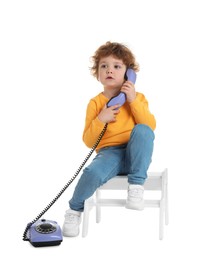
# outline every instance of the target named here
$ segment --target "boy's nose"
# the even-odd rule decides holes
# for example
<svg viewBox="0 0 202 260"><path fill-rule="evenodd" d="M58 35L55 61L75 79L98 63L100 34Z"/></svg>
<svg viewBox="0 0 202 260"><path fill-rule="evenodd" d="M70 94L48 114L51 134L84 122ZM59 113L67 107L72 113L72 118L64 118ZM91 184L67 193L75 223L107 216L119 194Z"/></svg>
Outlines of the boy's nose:
<svg viewBox="0 0 202 260"><path fill-rule="evenodd" d="M107 70L107 74L111 74L112 72L112 71L109 67Z"/></svg>

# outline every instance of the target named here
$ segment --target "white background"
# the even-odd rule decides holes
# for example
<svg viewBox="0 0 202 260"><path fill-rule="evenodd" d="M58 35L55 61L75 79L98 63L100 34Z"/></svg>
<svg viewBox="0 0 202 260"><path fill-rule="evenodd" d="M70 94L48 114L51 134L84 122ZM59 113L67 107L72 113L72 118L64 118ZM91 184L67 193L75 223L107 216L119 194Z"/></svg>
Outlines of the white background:
<svg viewBox="0 0 202 260"><path fill-rule="evenodd" d="M13 256L23 259L66 259L70 258L101 259L111 258L138 259L159 259L184 258L201 259L200 241L201 237L201 144L201 90L202 84L201 73L202 47L201 26L202 22L201 11L201 4L199 0L145 1L128 0L120 1L106 0L50 1L12 1L0 1L0 153L0 162L1 186L0 190L1 246L0 255L6 259ZM22 235L27 223L35 218L40 212L55 196L76 171L88 152L81 139L83 130L86 106L90 98L102 91L102 86L89 74L90 58L98 47L109 40L124 43L134 52L140 65L136 86L137 91L143 92L149 101L150 109L156 116L157 124L154 154L150 170L162 170L168 167L169 175L169 194L170 222L165 231L164 241L158 241L158 209L147 209L142 212L131 211L123 209L104 209L101 224L95 224L94 213L92 210L88 237L65 238L60 246L47 248L34 248L27 242L22 242ZM76 180L44 217L63 223L63 216L76 183Z"/></svg>

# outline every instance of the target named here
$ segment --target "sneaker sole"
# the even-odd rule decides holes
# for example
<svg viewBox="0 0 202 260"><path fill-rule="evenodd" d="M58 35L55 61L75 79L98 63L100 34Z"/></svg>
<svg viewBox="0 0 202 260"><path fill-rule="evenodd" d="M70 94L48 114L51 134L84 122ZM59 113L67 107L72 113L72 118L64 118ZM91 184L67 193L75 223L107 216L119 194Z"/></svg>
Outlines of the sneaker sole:
<svg viewBox="0 0 202 260"><path fill-rule="evenodd" d="M74 232L70 231L66 231L68 232L62 231L63 236L68 237L75 237L79 235L79 230Z"/></svg>

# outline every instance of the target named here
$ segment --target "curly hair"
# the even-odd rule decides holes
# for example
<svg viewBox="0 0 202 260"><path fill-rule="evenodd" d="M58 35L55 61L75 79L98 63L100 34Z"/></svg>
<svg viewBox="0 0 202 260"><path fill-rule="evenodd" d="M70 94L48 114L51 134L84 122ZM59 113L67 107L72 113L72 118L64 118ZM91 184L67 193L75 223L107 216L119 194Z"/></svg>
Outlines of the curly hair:
<svg viewBox="0 0 202 260"><path fill-rule="evenodd" d="M94 77L98 78L98 71L100 59L104 57L107 57L111 55L123 61L127 68L131 68L135 70L136 72L139 71L139 65L136 60L135 56L133 54L126 45L124 45L120 43L107 41L104 45L102 45L96 50L95 54L91 57L93 65L90 67L91 73Z"/></svg>

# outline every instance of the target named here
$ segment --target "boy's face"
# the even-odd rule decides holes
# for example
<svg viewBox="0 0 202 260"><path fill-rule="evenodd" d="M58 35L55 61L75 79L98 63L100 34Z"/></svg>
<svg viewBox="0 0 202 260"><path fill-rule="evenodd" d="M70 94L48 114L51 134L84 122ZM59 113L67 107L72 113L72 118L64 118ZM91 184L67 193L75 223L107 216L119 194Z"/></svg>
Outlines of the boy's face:
<svg viewBox="0 0 202 260"><path fill-rule="evenodd" d="M113 56L109 56L100 59L98 71L98 80L105 86L103 87L116 88L120 88L122 85L124 81L124 77L126 70L126 66L123 62L123 61Z"/></svg>

